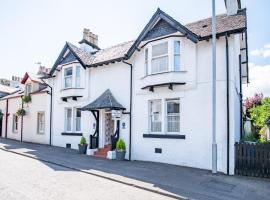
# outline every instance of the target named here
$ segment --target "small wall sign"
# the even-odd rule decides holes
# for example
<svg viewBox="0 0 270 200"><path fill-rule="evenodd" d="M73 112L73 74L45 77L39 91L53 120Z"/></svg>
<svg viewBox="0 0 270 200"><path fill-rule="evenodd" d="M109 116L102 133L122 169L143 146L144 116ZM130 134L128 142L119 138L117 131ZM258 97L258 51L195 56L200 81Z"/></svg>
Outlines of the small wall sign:
<svg viewBox="0 0 270 200"><path fill-rule="evenodd" d="M112 119L120 119L122 116L122 111L120 110L113 110L111 111L112 117Z"/></svg>
<svg viewBox="0 0 270 200"><path fill-rule="evenodd" d="M126 123L124 121L122 124L122 129L126 129Z"/></svg>

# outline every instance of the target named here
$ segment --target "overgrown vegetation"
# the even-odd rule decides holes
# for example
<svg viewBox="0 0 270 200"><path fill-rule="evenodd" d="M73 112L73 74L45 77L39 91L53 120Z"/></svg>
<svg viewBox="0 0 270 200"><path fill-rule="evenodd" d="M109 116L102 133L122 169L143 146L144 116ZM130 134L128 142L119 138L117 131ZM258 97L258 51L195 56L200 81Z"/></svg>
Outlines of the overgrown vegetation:
<svg viewBox="0 0 270 200"><path fill-rule="evenodd" d="M31 96L29 94L28 96L24 96L23 95L22 100L24 103L28 103L31 102Z"/></svg>
<svg viewBox="0 0 270 200"><path fill-rule="evenodd" d="M263 94L255 94L254 97L247 98L244 103L244 105L246 109L246 116L251 119L253 127L253 131L254 133L250 135L247 135L241 139L244 141L251 141L260 143L264 143L267 142L266 134L267 128L265 124L265 122L270 115L270 97L267 97L263 98Z"/></svg>

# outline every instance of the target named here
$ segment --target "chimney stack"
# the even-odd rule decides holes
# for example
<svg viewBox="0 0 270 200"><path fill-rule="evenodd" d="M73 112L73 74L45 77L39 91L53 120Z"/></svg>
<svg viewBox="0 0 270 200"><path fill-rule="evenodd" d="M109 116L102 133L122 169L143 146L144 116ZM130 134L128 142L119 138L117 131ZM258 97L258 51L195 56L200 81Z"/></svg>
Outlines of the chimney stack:
<svg viewBox="0 0 270 200"><path fill-rule="evenodd" d="M89 29L85 28L84 27L83 34L83 39L87 41L87 42L96 46L98 46L98 35L96 35L91 32L90 31Z"/></svg>
<svg viewBox="0 0 270 200"><path fill-rule="evenodd" d="M237 14L238 10L241 9L241 0L225 0L225 3L227 11L227 15L233 15Z"/></svg>

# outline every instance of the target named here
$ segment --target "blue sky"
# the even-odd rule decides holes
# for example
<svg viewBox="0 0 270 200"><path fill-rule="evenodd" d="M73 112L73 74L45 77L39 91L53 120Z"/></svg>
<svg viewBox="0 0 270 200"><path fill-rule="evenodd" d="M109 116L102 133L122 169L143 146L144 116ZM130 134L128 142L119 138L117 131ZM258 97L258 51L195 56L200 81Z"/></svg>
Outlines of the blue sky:
<svg viewBox="0 0 270 200"><path fill-rule="evenodd" d="M105 0L38 0L6 0L2 0L0 4L0 57L1 63L0 70L1 72L0 77L9 78L13 75L22 76L25 71L36 72L37 68L36 62L40 62L47 67L51 67L58 55L64 45L65 41L69 41L75 44L82 38L82 31L84 27L88 28L93 32L99 35L99 46L103 48L122 42L136 38L142 29L156 10L159 7L177 20L184 24L190 22L211 16L211 0L206 0L202 1L196 0L118 0L111 1ZM270 27L268 22L270 15L268 11L270 4L270 0L261 0L256 2L253 0L242 0L242 6L247 7L248 11L249 50L254 52L250 56L250 62L255 66L266 66L270 65L270 56L264 53L265 49L264 46L270 43ZM216 0L217 8L217 13L225 13L225 6L223 0Z"/></svg>

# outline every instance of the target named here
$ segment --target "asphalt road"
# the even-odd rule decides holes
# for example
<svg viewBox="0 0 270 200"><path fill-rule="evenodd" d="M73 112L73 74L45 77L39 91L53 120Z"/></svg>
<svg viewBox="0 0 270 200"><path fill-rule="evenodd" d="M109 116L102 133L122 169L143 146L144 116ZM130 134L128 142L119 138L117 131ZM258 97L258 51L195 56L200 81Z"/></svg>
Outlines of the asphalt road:
<svg viewBox="0 0 270 200"><path fill-rule="evenodd" d="M0 151L0 200L43 200L47 199L54 200L100 200L144 200L162 200L172 199L171 198L130 186L125 185L102 178L72 170L58 166L51 167L49 163L43 163L39 161L19 155L4 151Z"/></svg>

